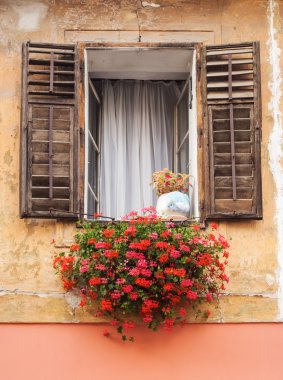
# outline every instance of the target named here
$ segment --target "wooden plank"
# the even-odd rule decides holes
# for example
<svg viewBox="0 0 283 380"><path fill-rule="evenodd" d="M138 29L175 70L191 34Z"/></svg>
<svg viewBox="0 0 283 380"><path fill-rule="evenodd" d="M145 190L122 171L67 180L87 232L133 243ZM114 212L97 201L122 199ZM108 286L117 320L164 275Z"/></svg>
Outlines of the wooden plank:
<svg viewBox="0 0 283 380"><path fill-rule="evenodd" d="M49 211L51 207L52 208L53 208L65 211L69 211L69 207L70 203L69 199L57 199L53 198L51 201L49 198L32 198L32 211Z"/></svg>
<svg viewBox="0 0 283 380"><path fill-rule="evenodd" d="M68 91L54 91L51 93L48 91L43 91L37 90L39 91L33 90L29 90L28 93L30 95L34 95L57 96L63 96L74 97L75 93L72 91L66 92Z"/></svg>
<svg viewBox="0 0 283 380"><path fill-rule="evenodd" d="M52 141L55 142L69 143L70 141L70 131L54 130L52 136ZM48 130L44 130L34 129L32 131L32 135L33 141L44 141L50 141L50 136L48 132Z"/></svg>
<svg viewBox="0 0 283 380"><path fill-rule="evenodd" d="M74 51L67 50L49 49L41 49L31 48L33 49L29 49L29 53L44 54L48 54L52 52L54 52L54 54L66 55L70 55L73 56L75 54Z"/></svg>
<svg viewBox="0 0 283 380"><path fill-rule="evenodd" d="M205 55L210 56L226 55L235 54L241 54L252 53L253 51L252 47L246 47L248 48L237 49L237 48L219 49L207 50L207 54Z"/></svg>
<svg viewBox="0 0 283 380"><path fill-rule="evenodd" d="M234 106L234 117L236 120L239 119L250 119L251 108L250 104L247 105L241 104ZM213 107L213 120L223 120L225 119L230 120L229 116L229 108L227 107L220 106L217 106Z"/></svg>
<svg viewBox="0 0 283 380"><path fill-rule="evenodd" d="M28 72L28 74L35 75L39 74L42 75L50 75L50 70L48 69L29 69ZM55 76L58 75L63 76L61 75L72 76L74 75L74 71L66 70L67 71L59 70L54 70L54 74Z"/></svg>
<svg viewBox="0 0 283 380"><path fill-rule="evenodd" d="M46 65L49 66L50 64L50 60L48 59L30 58L29 59L29 65L46 66ZM72 60L62 60L54 59L54 66L72 66L74 65L74 61Z"/></svg>
<svg viewBox="0 0 283 380"><path fill-rule="evenodd" d="M228 130L224 131L213 131L213 138L214 142L228 142L231 140L230 131ZM251 134L250 130L246 131L247 130L242 130L238 131L237 129L234 134L235 141L243 142L246 141L250 141L251 139Z"/></svg>
<svg viewBox="0 0 283 380"><path fill-rule="evenodd" d="M49 142L47 141L32 141L30 145L31 145L32 149L32 153L36 152L47 153L48 153L49 146ZM70 144L67 142L54 142L53 145L53 152L56 153L69 153L71 148L70 149Z"/></svg>
<svg viewBox="0 0 283 380"><path fill-rule="evenodd" d="M228 188L224 188L216 187L215 190L215 198L218 199L233 199L233 189L232 187ZM252 199L253 193L253 189L250 187L245 188L241 188L237 187L236 191L237 197L237 199Z"/></svg>
<svg viewBox="0 0 283 380"><path fill-rule="evenodd" d="M238 164L236 165L235 166L235 187L236 185L236 176L252 176L253 172L253 166L250 164ZM228 165L215 165L214 168L214 175L217 176L232 176L232 164Z"/></svg>
<svg viewBox="0 0 283 380"><path fill-rule="evenodd" d="M214 155L214 159L215 165L226 165L231 163L232 161L232 157L231 153L215 153ZM235 163L238 164L252 164L252 154L248 153L242 153L240 154L235 154Z"/></svg>
<svg viewBox="0 0 283 380"><path fill-rule="evenodd" d="M56 86L68 87L72 87L76 84L75 83L74 81L68 81L70 80L64 81L58 81L54 80L53 85ZM49 86L50 84L51 83L47 80L29 80L28 83L29 85L40 86Z"/></svg>
<svg viewBox="0 0 283 380"><path fill-rule="evenodd" d="M218 132L225 131L226 131L230 129L229 119L214 119L213 122L213 131L215 132L220 131ZM235 131L239 131L241 130L246 131L250 131L250 127L251 121L249 118L243 119L238 119L234 117L234 123Z"/></svg>
<svg viewBox="0 0 283 380"><path fill-rule="evenodd" d="M217 60L209 61L205 64L208 66L215 66L228 65L228 60L226 59L224 60ZM245 64L251 64L253 63L253 59L237 59L233 58L232 61L232 65Z"/></svg>
<svg viewBox="0 0 283 380"><path fill-rule="evenodd" d="M65 177L70 175L70 165L58 164L54 164L52 174L53 172L53 176L61 176ZM32 174L33 176L42 175L50 176L49 169L49 165L47 164L33 164L32 167Z"/></svg>
<svg viewBox="0 0 283 380"><path fill-rule="evenodd" d="M54 118L53 126L53 130L56 131L69 131L70 127L70 122L67 120L55 120ZM32 125L33 131L36 130L47 130L48 128L48 119L33 119L33 123Z"/></svg>
<svg viewBox="0 0 283 380"><path fill-rule="evenodd" d="M21 74L22 78L21 83L21 118L20 141L20 204L20 216L25 217L28 212L28 204L27 200L28 196L28 186L27 182L28 178L28 164L27 160L28 152L28 116L29 108L28 110L27 87L27 81L28 59L28 53L27 44L22 44L22 70Z"/></svg>
<svg viewBox="0 0 283 380"><path fill-rule="evenodd" d="M240 176L236 176L236 181L237 187L250 187L250 189L253 185L254 179L252 176L244 176L246 177ZM232 177L226 176L228 177L215 177L215 187L232 187Z"/></svg>
<svg viewBox="0 0 283 380"><path fill-rule="evenodd" d="M254 72L254 79L255 83L254 88L254 149L255 171L254 169L255 185L256 191L254 197L254 209L260 219L262 219L263 215L262 204L262 184L261 161L261 143L262 121L262 115L261 92L260 51L259 42L255 42L253 45Z"/></svg>
<svg viewBox="0 0 283 380"><path fill-rule="evenodd" d="M252 87L254 82L251 80L242 80L240 81L233 81L232 83L232 87ZM213 89L220 88L225 88L229 86L229 85L228 81L222 81L220 82L208 82L207 84L207 88L215 88Z"/></svg>
<svg viewBox="0 0 283 380"><path fill-rule="evenodd" d="M230 142L215 142L214 145L214 153L230 153L231 151L231 147ZM250 142L235 142L235 153L251 153L251 146Z"/></svg>
<svg viewBox="0 0 283 380"><path fill-rule="evenodd" d="M207 97L208 100L225 99L229 100L229 95L228 91L226 92L222 92L218 91L220 92L208 92ZM248 91L248 90L246 91L233 91L233 99L237 98L241 99L242 98L253 98L253 91Z"/></svg>
<svg viewBox="0 0 283 380"><path fill-rule="evenodd" d="M48 153L37 152L33 152L32 155L32 163L35 164L47 164L48 162ZM67 164L69 161L70 157L69 153L54 153L53 158L53 163L56 164Z"/></svg>
<svg viewBox="0 0 283 380"><path fill-rule="evenodd" d="M40 187L38 186L36 187L32 187L31 191L32 193L32 198L47 198L49 197L49 193L50 187L48 186L44 187ZM54 198L61 199L69 199L70 191L69 187L54 187L53 185L53 194Z"/></svg>
<svg viewBox="0 0 283 380"><path fill-rule="evenodd" d="M74 51L75 49L75 45L73 44L57 44L51 43L33 42L29 42L29 47L34 48L44 48L56 50L60 49Z"/></svg>
<svg viewBox="0 0 283 380"><path fill-rule="evenodd" d="M49 144L48 159L49 183L49 198L52 199L53 197L53 106L50 106L49 111L49 119L48 138ZM31 170L34 171L34 169Z"/></svg>
<svg viewBox="0 0 283 380"><path fill-rule="evenodd" d="M214 208L215 212L220 213L229 213L233 215L233 214L244 213L244 214L253 213L252 200L250 199L243 199L232 201L234 200L222 199L215 199L215 204Z"/></svg>
<svg viewBox="0 0 283 380"><path fill-rule="evenodd" d="M233 70L232 73L233 76L252 74L253 74L253 70ZM208 72L207 75L208 78L213 77L228 76L228 71L223 71L225 72Z"/></svg>
<svg viewBox="0 0 283 380"><path fill-rule="evenodd" d="M33 175L32 178L32 186L35 187L39 186L48 187L49 183L49 176L47 175ZM69 187L70 185L70 177L69 175L67 176L63 176L57 177L59 176L53 176L53 185L56 187Z"/></svg>

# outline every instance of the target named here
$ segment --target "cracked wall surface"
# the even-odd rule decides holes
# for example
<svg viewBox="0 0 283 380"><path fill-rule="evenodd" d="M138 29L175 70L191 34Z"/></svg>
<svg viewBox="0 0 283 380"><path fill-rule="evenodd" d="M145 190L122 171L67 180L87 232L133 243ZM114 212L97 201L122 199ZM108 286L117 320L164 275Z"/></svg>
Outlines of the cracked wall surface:
<svg viewBox="0 0 283 380"><path fill-rule="evenodd" d="M263 111L262 167L263 181L263 221L221 222L220 231L231 239L231 250L229 272L231 280L226 294L220 300L219 307L211 316L211 322L261 322L280 321L282 317L282 268L283 264L282 243L282 198L283 194L281 174L283 169L282 146L282 97L280 93L281 84L278 80L282 74L282 32L283 2L274 0L161 0L151 1L129 0L46 0L38 1L2 0L0 4L0 60L1 64L0 81L0 230L1 237L0 254L0 322L88 322L97 320L78 308L75 297L64 293L51 265L52 247L49 242L54 238L59 246L69 245L75 228L72 223L47 220L19 220L19 151L21 72L21 45L23 41L50 42L102 41L113 42L202 42L208 44L232 43L259 40L261 45L262 96ZM278 154L274 156L274 149Z"/></svg>

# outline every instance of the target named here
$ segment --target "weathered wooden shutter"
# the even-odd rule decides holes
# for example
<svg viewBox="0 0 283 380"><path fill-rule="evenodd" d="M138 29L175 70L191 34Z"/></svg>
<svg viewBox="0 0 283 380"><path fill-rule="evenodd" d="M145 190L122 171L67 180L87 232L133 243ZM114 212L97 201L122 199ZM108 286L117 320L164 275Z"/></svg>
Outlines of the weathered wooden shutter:
<svg viewBox="0 0 283 380"><path fill-rule="evenodd" d="M260 78L259 46L257 42L231 45L209 46L203 48L202 55L202 89L204 112L204 137L205 201L206 218L239 218L262 219L261 170L260 148L261 138L261 111Z"/></svg>
<svg viewBox="0 0 283 380"><path fill-rule="evenodd" d="M78 96L79 70L75 45L60 45L29 42L23 45L22 110L21 143L21 189L20 204L22 217L46 217L50 218L69 217L77 217L79 209L78 198L78 145L79 141L77 108Z"/></svg>

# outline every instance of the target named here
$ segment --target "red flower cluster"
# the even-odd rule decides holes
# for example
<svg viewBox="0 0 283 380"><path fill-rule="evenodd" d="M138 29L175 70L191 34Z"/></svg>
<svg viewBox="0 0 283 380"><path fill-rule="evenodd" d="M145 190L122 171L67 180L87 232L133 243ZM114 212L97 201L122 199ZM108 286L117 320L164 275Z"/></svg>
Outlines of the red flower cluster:
<svg viewBox="0 0 283 380"><path fill-rule="evenodd" d="M227 249L229 245L222 235L201 232L198 225L187 226L164 222L152 214L145 217L138 216L135 211L126 216L133 219L116 223L106 223L85 224L83 232L77 235L76 242L69 253L61 253L54 258L53 264L60 275L65 289L79 288L81 296L81 306L93 305L97 310L97 315L109 316L117 325L117 330L124 336L122 330L133 328L135 324L131 320L133 316L137 317L150 328L155 330L161 323L168 332L178 323L184 324L192 306L196 306L200 302L212 302L219 294L229 280L225 272L228 255ZM217 224L211 224L213 231L217 229ZM206 310L203 315L208 316L210 311Z"/></svg>

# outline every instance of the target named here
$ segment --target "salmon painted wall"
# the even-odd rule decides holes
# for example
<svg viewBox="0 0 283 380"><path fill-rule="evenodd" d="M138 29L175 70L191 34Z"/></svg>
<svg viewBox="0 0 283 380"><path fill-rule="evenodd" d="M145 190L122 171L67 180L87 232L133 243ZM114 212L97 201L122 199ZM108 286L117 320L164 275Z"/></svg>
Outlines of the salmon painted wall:
<svg viewBox="0 0 283 380"><path fill-rule="evenodd" d="M0 325L1 342L0 349L0 380L148 380L283 380L283 363L282 359L283 345L283 325L275 324L236 324L214 325L190 325L172 334L165 332L156 333L149 331L140 330L136 332L136 343L124 343L116 339L106 338L102 336L103 325Z"/></svg>

